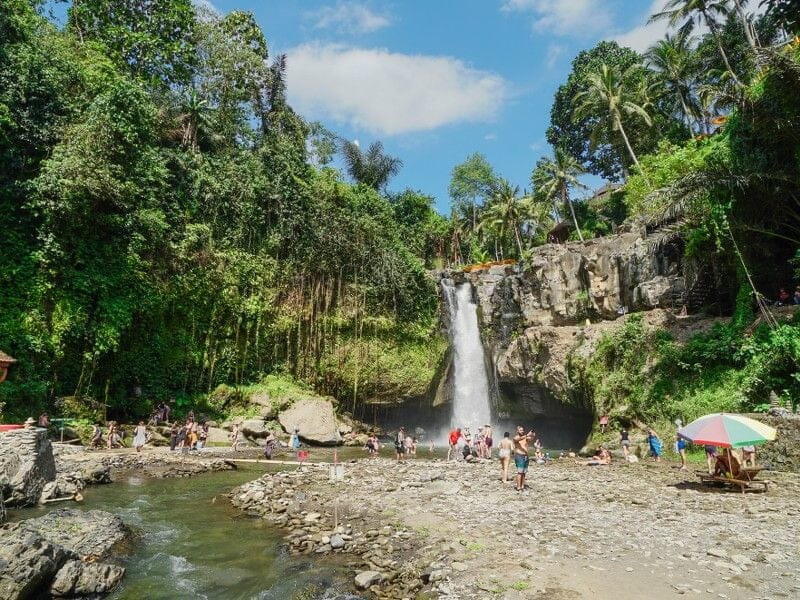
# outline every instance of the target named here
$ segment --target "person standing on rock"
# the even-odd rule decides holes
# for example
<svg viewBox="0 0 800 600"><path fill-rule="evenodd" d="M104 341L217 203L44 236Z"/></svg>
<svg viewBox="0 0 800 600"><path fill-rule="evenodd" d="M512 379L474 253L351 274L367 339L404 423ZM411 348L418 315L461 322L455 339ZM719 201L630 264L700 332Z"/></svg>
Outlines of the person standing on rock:
<svg viewBox="0 0 800 600"><path fill-rule="evenodd" d="M238 423L234 423L233 426L231 436L231 446L234 451L238 451L239 440L239 436L240 432Z"/></svg>
<svg viewBox="0 0 800 600"><path fill-rule="evenodd" d="M660 457L662 450L662 444L660 439L654 430L651 428L649 430L647 440L649 445L650 453L656 462L660 462Z"/></svg>
<svg viewBox="0 0 800 600"><path fill-rule="evenodd" d="M140 421L135 429L134 434L133 445L137 453L141 451L146 442L147 434L146 428L143 421Z"/></svg>
<svg viewBox="0 0 800 600"><path fill-rule="evenodd" d="M622 448L626 462L628 461L629 453L630 442L629 435L627 428L623 427L620 432L620 444Z"/></svg>
<svg viewBox="0 0 800 600"><path fill-rule="evenodd" d="M499 453L501 472L501 478L504 485L508 480L508 474L512 452L514 448L514 445L510 438L510 433L505 431L503 439L499 442Z"/></svg>
<svg viewBox="0 0 800 600"><path fill-rule="evenodd" d="M491 425L487 424L486 423L484 431L485 454L484 458L492 460L492 451L493 443L492 430Z"/></svg>
<svg viewBox="0 0 800 600"><path fill-rule="evenodd" d="M274 449L277 441L274 433L270 430L268 430L268 434L265 443L265 448L264 452L266 460L271 460L273 455Z"/></svg>
<svg viewBox="0 0 800 600"><path fill-rule="evenodd" d="M514 446L514 458L516 470L516 481L515 490L520 491L524 490L526 476L529 464L528 448L530 443L535 439L535 434L532 429L526 434L522 426L517 426L517 435L513 438Z"/></svg>
<svg viewBox="0 0 800 600"><path fill-rule="evenodd" d="M180 429L177 421L174 421L170 429L170 450L174 451L178 443L178 438Z"/></svg>
<svg viewBox="0 0 800 600"><path fill-rule="evenodd" d="M403 462L405 453L405 428L401 426L395 437L394 443L396 454L396 458L397 462Z"/></svg>
<svg viewBox="0 0 800 600"><path fill-rule="evenodd" d="M457 428L450 431L449 436L449 446L447 456L447 461L451 460L451 453L454 453L457 460L458 454L457 448L459 440L462 436L461 429Z"/></svg>
<svg viewBox="0 0 800 600"><path fill-rule="evenodd" d="M679 456L681 463L680 470L687 470L686 444L686 440L679 435L676 434L676 438L675 447L676 451Z"/></svg>

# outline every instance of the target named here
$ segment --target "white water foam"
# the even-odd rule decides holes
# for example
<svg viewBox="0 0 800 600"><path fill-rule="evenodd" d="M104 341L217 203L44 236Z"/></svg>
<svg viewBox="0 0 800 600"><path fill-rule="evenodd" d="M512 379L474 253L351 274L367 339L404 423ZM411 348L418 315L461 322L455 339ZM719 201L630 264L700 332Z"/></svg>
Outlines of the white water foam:
<svg viewBox="0 0 800 600"><path fill-rule="evenodd" d="M489 385L478 323L477 306L473 300L471 283L463 283L456 285L450 279L442 279L442 285L446 307L450 318L450 335L453 352L454 381L451 427L469 427L474 436L478 428L490 423L491 414Z"/></svg>

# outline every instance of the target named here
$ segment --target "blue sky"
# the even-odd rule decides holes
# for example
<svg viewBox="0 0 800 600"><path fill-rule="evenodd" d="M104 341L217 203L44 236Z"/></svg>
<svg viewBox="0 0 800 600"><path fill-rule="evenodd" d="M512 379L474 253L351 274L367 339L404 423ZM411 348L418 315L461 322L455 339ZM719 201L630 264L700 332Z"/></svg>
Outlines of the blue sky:
<svg viewBox="0 0 800 600"><path fill-rule="evenodd" d="M485 154L498 173L522 188L529 187L530 172L537 159L550 151L544 137L554 90L566 79L573 56L602 39L616 39L641 51L664 34L664 25L645 26L649 14L660 8L665 0L379 0L297 1L213 0L213 5L221 14L237 9L252 11L266 34L272 54L288 53L288 89L290 103L308 120L318 120L341 136L365 145L380 139L388 152L402 159L405 167L389 186L394 192L409 186L434 196L440 213L449 214L447 188L452 168L474 151Z"/></svg>

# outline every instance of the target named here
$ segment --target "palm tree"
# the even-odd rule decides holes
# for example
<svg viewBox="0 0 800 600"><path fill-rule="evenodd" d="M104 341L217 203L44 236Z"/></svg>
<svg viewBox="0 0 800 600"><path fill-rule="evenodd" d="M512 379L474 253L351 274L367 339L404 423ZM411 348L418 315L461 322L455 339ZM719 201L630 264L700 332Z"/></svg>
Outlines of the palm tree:
<svg viewBox="0 0 800 600"><path fill-rule="evenodd" d="M200 97L196 90L191 88L185 98L182 107L182 111L178 118L181 124L182 139L182 143L189 148L191 152L198 152L199 148L199 139L204 132L210 130L211 124L208 102Z"/></svg>
<svg viewBox="0 0 800 600"><path fill-rule="evenodd" d="M733 0L735 10L741 21L747 41L753 50L757 49L760 46L753 22L746 10L745 3L740 0Z"/></svg>
<svg viewBox="0 0 800 600"><path fill-rule="evenodd" d="M697 109L694 91L697 78L697 74L692 61L692 52L693 38L680 34L672 36L667 34L665 38L659 41L648 49L645 55L648 66L657 73L661 84L669 96L674 99L676 110L686 122L691 133L697 123Z"/></svg>
<svg viewBox="0 0 800 600"><path fill-rule="evenodd" d="M623 74L603 63L598 71L587 75L584 91L577 94L573 101L573 119L577 121L605 114L606 119L597 119L590 138L591 145L595 147L603 132L610 126L611 130L619 132L633 162L644 176L641 166L628 138L623 123L623 116L639 117L649 126L653 123L645 108L634 100L639 100L626 83L632 73L642 67L633 64Z"/></svg>
<svg viewBox="0 0 800 600"><path fill-rule="evenodd" d="M484 210L477 228L481 231L492 230L496 232L495 250L496 258L503 259L503 245L507 232L513 231L516 245L521 259L523 248L520 233L520 227L523 220L522 206L519 196L519 186L512 186L506 179L502 179L498 182L496 190L492 196L488 205ZM499 239L499 251L497 241Z"/></svg>
<svg viewBox="0 0 800 600"><path fill-rule="evenodd" d="M578 179L579 175L585 172L580 163L560 147L555 147L553 157L540 162L532 175L531 182L535 190L541 193L546 200L557 206L557 201L560 200L562 206L570 212L574 224L580 240L584 239L576 217L573 204L570 198L570 189L586 188Z"/></svg>
<svg viewBox="0 0 800 600"><path fill-rule="evenodd" d="M736 84L742 84L731 67L727 54L723 48L718 18L727 18L730 12L729 5L729 0L669 0L665 6L665 10L651 16L648 23L666 19L671 27L679 27L680 34L687 35L691 33L695 26L703 24L707 26L715 40L719 51L727 70L730 72Z"/></svg>
<svg viewBox="0 0 800 600"><path fill-rule="evenodd" d="M402 166L402 161L385 153L382 143L378 141L371 144L364 153L356 142L344 141L342 145L342 152L348 173L358 183L364 184L376 190L383 190L391 177L397 174Z"/></svg>

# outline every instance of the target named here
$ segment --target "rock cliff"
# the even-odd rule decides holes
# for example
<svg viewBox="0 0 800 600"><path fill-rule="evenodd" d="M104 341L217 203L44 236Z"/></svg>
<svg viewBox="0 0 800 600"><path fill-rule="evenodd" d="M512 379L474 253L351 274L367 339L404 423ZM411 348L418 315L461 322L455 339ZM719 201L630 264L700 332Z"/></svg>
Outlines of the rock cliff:
<svg viewBox="0 0 800 600"><path fill-rule="evenodd" d="M676 322L671 311L679 309L685 292L680 251L672 247L655 247L635 232L563 245L548 244L535 249L526 261L512 265L502 265L467 273L459 272L446 274L457 282L471 282L479 309L479 318L488 361L493 368L497 393L495 412L500 418L521 415L534 419L538 426L551 431L551 441L571 445L589 432L594 415L591 408L572 388L568 375L568 365L571 355L590 355L602 335L630 312L648 311L654 326L674 326Z"/></svg>

